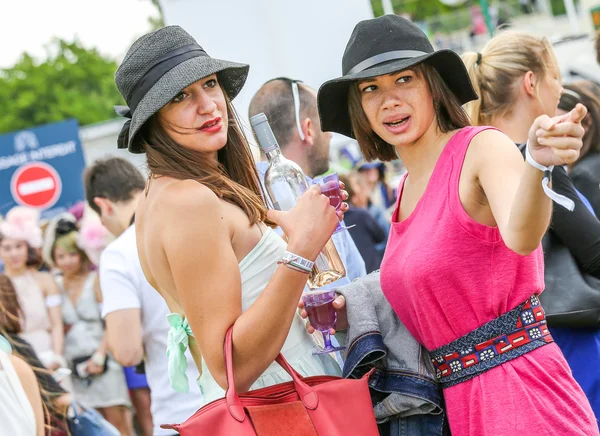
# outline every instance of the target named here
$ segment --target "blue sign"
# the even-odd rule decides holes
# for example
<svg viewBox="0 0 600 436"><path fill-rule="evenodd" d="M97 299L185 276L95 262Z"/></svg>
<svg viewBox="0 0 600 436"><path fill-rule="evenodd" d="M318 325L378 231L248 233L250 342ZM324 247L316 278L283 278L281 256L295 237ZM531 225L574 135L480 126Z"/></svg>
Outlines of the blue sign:
<svg viewBox="0 0 600 436"><path fill-rule="evenodd" d="M40 210L42 218L48 218L67 209L78 202L84 200L84 191L82 178L85 162L81 143L78 134L79 130L77 121L73 119L16 132L0 135L0 214L4 215L13 207L19 205L34 207Z"/></svg>

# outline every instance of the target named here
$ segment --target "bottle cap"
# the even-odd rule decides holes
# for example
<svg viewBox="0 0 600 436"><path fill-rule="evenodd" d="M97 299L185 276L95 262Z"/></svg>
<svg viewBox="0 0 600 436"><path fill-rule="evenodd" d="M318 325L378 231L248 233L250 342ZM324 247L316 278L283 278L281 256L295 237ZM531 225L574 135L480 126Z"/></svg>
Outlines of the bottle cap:
<svg viewBox="0 0 600 436"><path fill-rule="evenodd" d="M250 123L255 133L258 143L262 150L266 153L279 148L279 146L270 126L267 118L264 113L260 113L250 118Z"/></svg>

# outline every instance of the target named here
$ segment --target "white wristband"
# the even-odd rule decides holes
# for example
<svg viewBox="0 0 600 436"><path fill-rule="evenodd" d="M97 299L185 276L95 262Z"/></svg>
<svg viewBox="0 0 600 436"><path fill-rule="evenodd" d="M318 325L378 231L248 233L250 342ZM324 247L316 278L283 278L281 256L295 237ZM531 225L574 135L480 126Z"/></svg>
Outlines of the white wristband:
<svg viewBox="0 0 600 436"><path fill-rule="evenodd" d="M91 356L90 360L94 363L99 366L104 366L107 356L98 352L96 352Z"/></svg>
<svg viewBox="0 0 600 436"><path fill-rule="evenodd" d="M534 160L530 153L529 148L529 144L528 141L525 150L525 154L526 162L530 165L538 170L543 172L544 176L542 182L542 187L546 195L555 202L560 205L564 207L570 211L574 210L575 205L574 201L563 195L558 194L549 187L549 184L554 166L547 167L540 164Z"/></svg>
<svg viewBox="0 0 600 436"><path fill-rule="evenodd" d="M278 264L282 264L290 266L303 271L309 273L311 272L314 266L314 262L293 253L286 251L282 257L278 262Z"/></svg>
<svg viewBox="0 0 600 436"><path fill-rule="evenodd" d="M525 156L527 164L528 163L535 168L543 172L549 171L551 172L552 171L554 167L553 166L547 167L540 164L534 160L530 153L529 148L529 141L527 141L526 147L526 151Z"/></svg>

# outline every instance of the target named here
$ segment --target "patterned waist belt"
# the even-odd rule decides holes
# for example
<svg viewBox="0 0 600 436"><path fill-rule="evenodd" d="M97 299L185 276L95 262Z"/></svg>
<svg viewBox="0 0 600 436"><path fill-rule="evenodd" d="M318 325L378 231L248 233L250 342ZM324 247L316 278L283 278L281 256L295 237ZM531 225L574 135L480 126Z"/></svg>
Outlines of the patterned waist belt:
<svg viewBox="0 0 600 436"><path fill-rule="evenodd" d="M493 368L536 349L553 341L546 324L545 313L537 296L534 295L514 309L489 322L460 338L431 352L430 355L436 371L437 378L444 389L471 379Z"/></svg>

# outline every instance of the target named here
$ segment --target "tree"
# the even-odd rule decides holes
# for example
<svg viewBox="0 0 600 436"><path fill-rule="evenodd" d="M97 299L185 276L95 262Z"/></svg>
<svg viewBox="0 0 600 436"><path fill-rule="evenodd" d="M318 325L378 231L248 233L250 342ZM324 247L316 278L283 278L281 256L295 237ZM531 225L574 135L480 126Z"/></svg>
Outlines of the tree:
<svg viewBox="0 0 600 436"><path fill-rule="evenodd" d="M421 21L430 16L452 12L454 8L445 5L437 0L392 0L392 5L396 14L406 14L410 15L413 21ZM371 0L372 5L375 16L383 15L383 7L380 0Z"/></svg>
<svg viewBox="0 0 600 436"><path fill-rule="evenodd" d="M151 2L157 9L158 13L158 17L149 17L148 20L150 25L152 29L157 29L161 28L165 26L164 15L161 5L159 1L160 0L151 0Z"/></svg>
<svg viewBox="0 0 600 436"><path fill-rule="evenodd" d="M84 125L115 118L114 105L124 104L114 82L114 74L117 68L116 61L102 56L97 50L84 48L79 41L71 43L55 38L47 47L48 59L38 64L26 52L12 68L0 70L0 101L3 109L0 113L0 133L27 128L37 125L72 118L78 119L80 125Z"/></svg>

